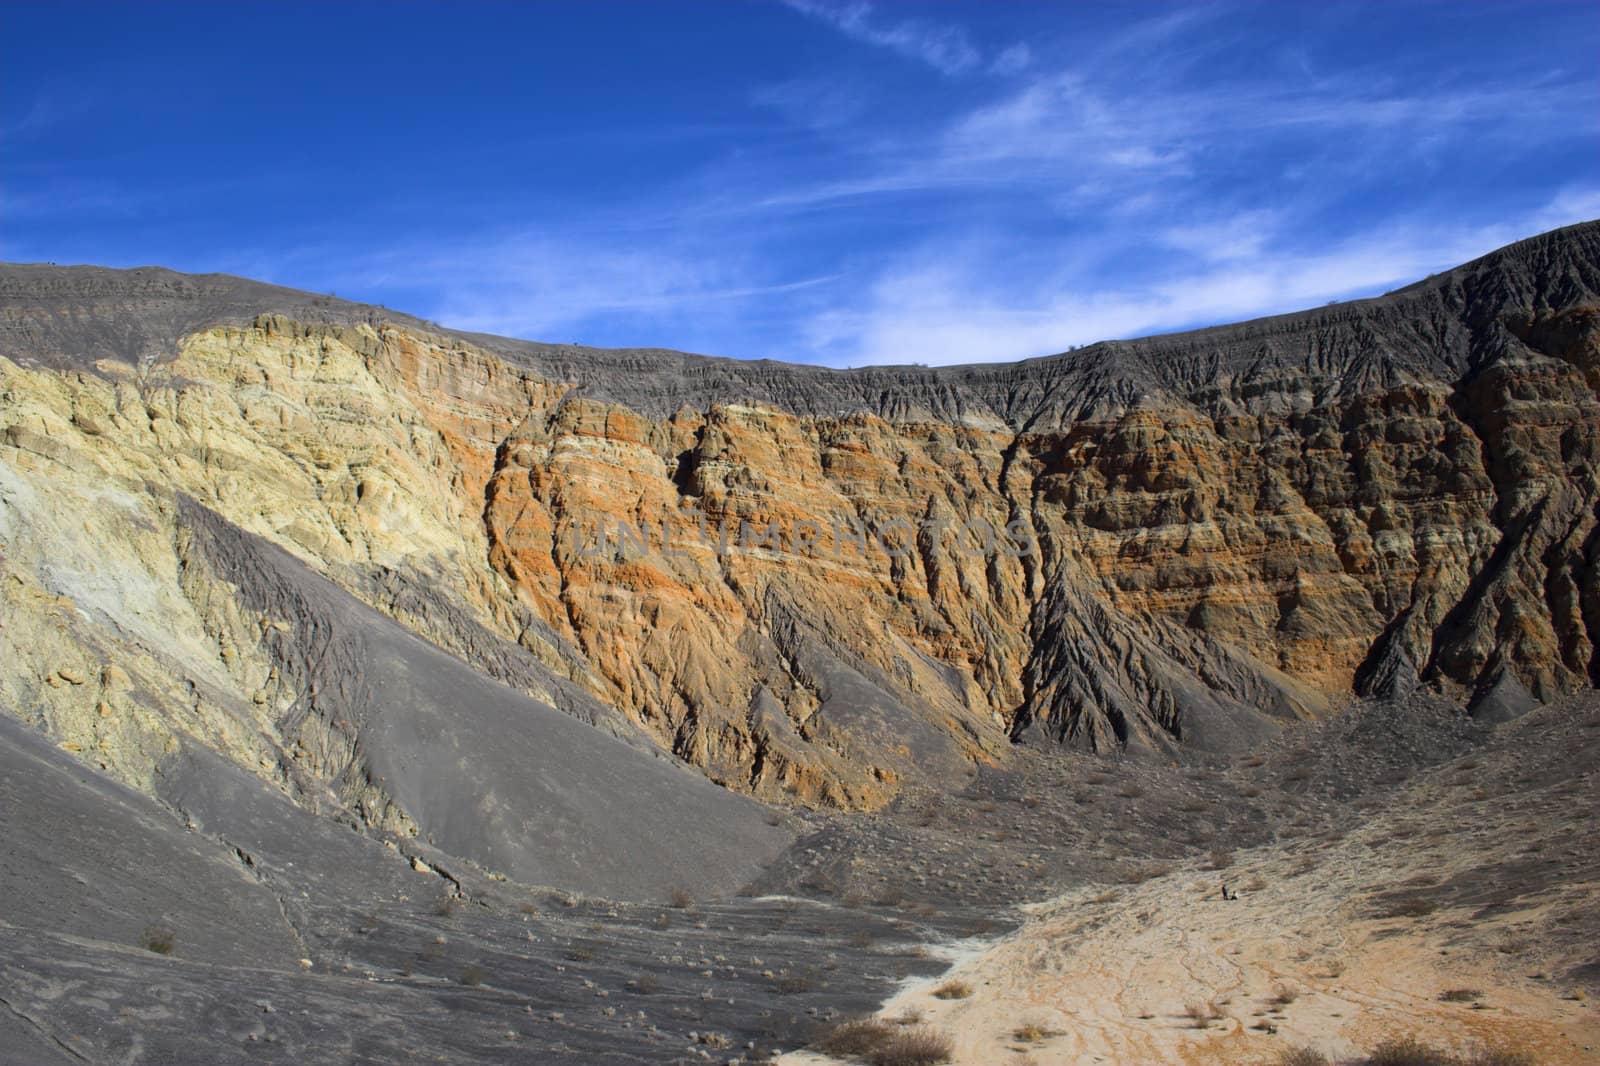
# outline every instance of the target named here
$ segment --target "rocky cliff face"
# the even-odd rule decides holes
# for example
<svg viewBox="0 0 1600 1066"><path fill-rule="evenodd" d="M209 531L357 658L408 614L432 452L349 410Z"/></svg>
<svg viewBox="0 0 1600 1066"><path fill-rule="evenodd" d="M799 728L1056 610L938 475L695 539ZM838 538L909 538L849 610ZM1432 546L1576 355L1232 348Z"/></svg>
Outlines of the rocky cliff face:
<svg viewBox="0 0 1600 1066"><path fill-rule="evenodd" d="M643 351L596 351L458 334L404 316L226 278L18 266L0 269L0 530L6 615L0 699L131 782L147 781L178 746L201 742L257 773L404 831L426 803L376 779L358 713L371 699L304 665L326 639L217 558L218 527L256 535L482 674L641 748L668 750L728 787L764 798L847 807L880 805L908 781L950 783L977 761L1003 761L1013 739L1174 755L1188 748L1230 750L1350 698L1430 687L1499 715L1597 681L1600 626L1600 223L1538 237L1378 300L1005 365L841 371Z"/></svg>

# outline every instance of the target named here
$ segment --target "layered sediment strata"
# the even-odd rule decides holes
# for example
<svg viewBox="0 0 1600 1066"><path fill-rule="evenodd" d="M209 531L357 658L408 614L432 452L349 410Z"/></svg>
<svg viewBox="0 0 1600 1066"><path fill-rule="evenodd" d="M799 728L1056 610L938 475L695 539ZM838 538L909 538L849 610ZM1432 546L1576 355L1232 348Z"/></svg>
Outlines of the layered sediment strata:
<svg viewBox="0 0 1600 1066"><path fill-rule="evenodd" d="M1600 226L1589 224L1537 238L1379 300L1006 365L835 371L648 351L604 352L455 334L408 317L235 280L12 266L0 278L0 535L5 538L6 703L138 783L180 737L197 737L259 773L278 776L289 708L307 700L270 628L191 557L183 499L270 543L481 672L635 742L674 753L732 790L840 808L878 806L911 781L948 785L1021 738L1164 754L1234 748L1352 697L1426 686L1506 712L1595 682L1600 599L1595 528L1600 496ZM388 809L349 780L350 754L335 746L308 773L374 810ZM141 710L121 717L118 692L135 690ZM63 677L102 678L113 668L131 679L92 686Z"/></svg>

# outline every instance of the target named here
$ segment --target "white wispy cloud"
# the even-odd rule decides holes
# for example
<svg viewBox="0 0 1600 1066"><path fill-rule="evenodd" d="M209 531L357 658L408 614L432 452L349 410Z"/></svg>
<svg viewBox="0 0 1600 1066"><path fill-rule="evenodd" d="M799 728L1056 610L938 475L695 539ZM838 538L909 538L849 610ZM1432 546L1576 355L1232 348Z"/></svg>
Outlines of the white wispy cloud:
<svg viewBox="0 0 1600 1066"><path fill-rule="evenodd" d="M1528 235L1600 216L1600 187L1572 187L1535 210L1494 225L1463 229L1444 221L1412 224L1318 248L1266 247L1277 236L1269 216L1249 211L1233 222L1216 222L1213 231L1249 233L1246 245L1219 257L1202 245L1200 258L1175 275L1149 283L1096 284L1093 268L1058 272L1031 284L1019 284L1001 261L1006 253L978 242L924 251L895 264L873 282L861 307L828 309L809 322L807 339L845 365L919 362L938 364L1011 360L1056 352L1095 341L1127 338L1293 310L1396 287L1459 264ZM1164 237L1186 243L1202 234L1169 231Z"/></svg>
<svg viewBox="0 0 1600 1066"><path fill-rule="evenodd" d="M688 322L710 318L736 319L745 301L811 288L833 280L826 276L774 280L732 249L720 257L693 243L671 242L653 248L628 235L599 236L592 232L548 233L493 233L395 246L347 259L339 268L340 283L353 292L382 289L434 294L430 303L412 306L420 313L452 328L554 341L588 341L584 331L600 319L633 323L636 345L669 345Z"/></svg>
<svg viewBox="0 0 1600 1066"><path fill-rule="evenodd" d="M829 3L822 0L783 0L788 7L827 24L854 40L889 50L950 75L963 73L982 65L983 55L964 29L958 26L921 19L883 19L872 4L863 2ZM1022 56L1013 52L1010 61L1014 63Z"/></svg>

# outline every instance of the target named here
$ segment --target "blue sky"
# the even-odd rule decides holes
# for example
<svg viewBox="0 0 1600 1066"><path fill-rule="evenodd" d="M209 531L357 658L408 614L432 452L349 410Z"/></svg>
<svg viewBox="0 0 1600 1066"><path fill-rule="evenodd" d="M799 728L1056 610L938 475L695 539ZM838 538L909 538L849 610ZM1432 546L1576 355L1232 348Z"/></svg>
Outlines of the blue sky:
<svg viewBox="0 0 1600 1066"><path fill-rule="evenodd" d="M0 5L0 258L230 272L397 307L450 325L540 339L833 363L986 361L1042 354L1093 341L1221 322L1383 291L1535 232L1600 215L1600 4L1214 4L575 2L563 5Z"/></svg>

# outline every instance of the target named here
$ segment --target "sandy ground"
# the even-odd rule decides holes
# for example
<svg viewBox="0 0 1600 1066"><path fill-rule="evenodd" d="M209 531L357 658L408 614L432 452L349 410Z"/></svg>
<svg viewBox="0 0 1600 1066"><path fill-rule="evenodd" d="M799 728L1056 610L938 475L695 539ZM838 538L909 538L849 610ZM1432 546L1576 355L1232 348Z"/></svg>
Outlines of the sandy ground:
<svg viewBox="0 0 1600 1066"><path fill-rule="evenodd" d="M1444 1047L1514 1047L1554 1066L1591 1066L1600 1061L1600 1015L1588 994L1554 976L1587 959L1595 946L1552 939L1549 922L1595 906L1600 888L1594 880L1567 881L1494 905L1440 906L1428 913L1383 917L1377 892L1428 895L1430 885L1484 877L1486 853L1504 860L1526 851L1549 852L1577 863L1588 844L1571 836L1529 841L1514 803L1496 818L1464 817L1447 833L1415 837L1404 830L1409 812L1403 807L1334 842L1299 840L1240 854L1224 874L1240 899L1219 899L1220 874L1197 863L1138 885L1088 887L1032 908L1027 923L1015 933L955 966L945 978L908 986L881 1010L885 1018L917 1017L954 1039L959 1064L1268 1064L1285 1048L1309 1045L1335 1057L1353 1055L1386 1037L1408 1034ZM966 999L940 1000L931 993L943 980L960 980L972 988ZM792 1066L832 1061L801 1051L779 1060ZM1448 990L1475 990L1460 1003L1439 998ZM1190 1009L1215 1016L1201 1026ZM1018 1034L1023 1026L1035 1026L1047 1035Z"/></svg>

